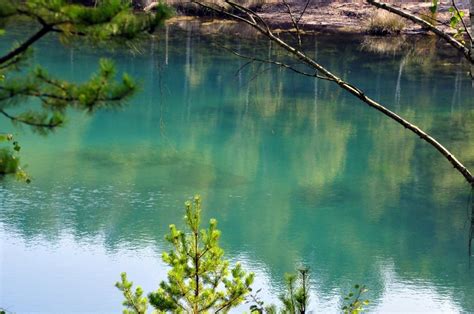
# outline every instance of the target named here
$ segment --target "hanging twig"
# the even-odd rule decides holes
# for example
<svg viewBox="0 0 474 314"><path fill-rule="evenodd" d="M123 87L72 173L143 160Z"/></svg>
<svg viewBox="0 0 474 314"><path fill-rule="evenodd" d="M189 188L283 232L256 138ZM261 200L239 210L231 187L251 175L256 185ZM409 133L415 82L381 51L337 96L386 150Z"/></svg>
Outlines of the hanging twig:
<svg viewBox="0 0 474 314"><path fill-rule="evenodd" d="M292 66L288 64L273 60L257 58L258 57L252 57L244 55L227 47L219 45L216 45L223 49L241 58L246 59L251 61L248 62L258 62L271 64L288 69L294 72L302 75L307 76L313 77L325 80L334 81L332 78L322 76L317 74L317 72L313 74L305 72L295 68Z"/></svg>
<svg viewBox="0 0 474 314"><path fill-rule="evenodd" d="M282 0L287 9L289 15L293 25L295 27L297 39L298 41L298 45L300 48L301 50L302 44L301 38L300 34L300 31L297 20L296 19L294 16L290 6L287 2L286 0Z"/></svg>

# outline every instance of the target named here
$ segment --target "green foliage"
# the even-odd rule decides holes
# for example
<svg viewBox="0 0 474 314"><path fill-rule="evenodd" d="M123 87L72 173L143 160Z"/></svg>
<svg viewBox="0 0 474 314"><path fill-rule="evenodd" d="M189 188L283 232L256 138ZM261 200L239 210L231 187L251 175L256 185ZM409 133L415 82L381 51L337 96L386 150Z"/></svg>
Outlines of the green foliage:
<svg viewBox="0 0 474 314"><path fill-rule="evenodd" d="M0 87L0 101L7 106L17 105L29 97L38 97L42 104L41 109L36 111L30 110L11 118L12 122L27 124L40 133L46 132L64 123L64 113L67 108L72 108L89 111L109 106L117 106L130 97L137 89L137 85L128 75L124 74L120 82L115 82L115 68L113 62L102 58L99 67L99 71L86 82L81 84L74 84L64 80L59 80L50 76L44 68L36 67L28 76L14 77L3 82Z"/></svg>
<svg viewBox="0 0 474 314"><path fill-rule="evenodd" d="M86 36L90 39L102 40L109 40L113 38L121 38L130 39L140 35L144 31L150 32L172 14L170 10L166 5L157 6L155 14L135 13L129 1L117 0L104 0L94 7L88 7L81 4L70 3L70 1L62 0L28 0L23 2L19 2L14 0L0 0L0 18L4 18L21 15L37 20L43 27L48 27L64 36L76 36L74 35Z"/></svg>
<svg viewBox="0 0 474 314"><path fill-rule="evenodd" d="M64 43L75 39L88 40L94 43L126 43L146 32L153 32L155 28L171 15L170 9L164 5L157 6L154 13L134 13L129 1L119 0L102 0L96 7L89 7L66 0L0 0L0 35L4 34L5 25L14 18L24 17L36 22L39 28L27 39L19 44L13 44L9 52L0 57L0 114L9 119L15 124L29 125L34 131L45 134L64 123L65 119L64 115L67 108L72 108L89 112L99 108L121 105L137 91L137 85L127 74L123 74L120 80L116 80L115 66L112 61L103 59L99 62L99 70L85 83L74 83L56 78L48 74L44 68L30 64L32 53L31 46L47 34L52 33L58 34ZM15 173L15 168L19 171L17 154L7 149L2 149L3 158L2 173ZM23 110L19 107L28 102L28 110ZM12 107L20 114L13 115L9 112ZM33 69L28 72L25 68ZM35 104L37 108L30 108Z"/></svg>
<svg viewBox="0 0 474 314"><path fill-rule="evenodd" d="M432 0L432 4L429 8L431 13L434 14L436 13L438 8L439 2L439 0Z"/></svg>
<svg viewBox="0 0 474 314"><path fill-rule="evenodd" d="M369 304L369 300L361 300L361 296L368 291L365 286L361 286L357 284L353 286L353 291L348 294L344 299L345 301L342 310L345 314L357 314L363 311L364 306L368 305Z"/></svg>
<svg viewBox="0 0 474 314"><path fill-rule="evenodd" d="M279 296L283 306L279 309L273 304L266 306L258 296L260 289L253 293L251 288L254 278L254 274L245 272L239 263L229 270L229 262L223 258L224 252L218 243L221 234L217 227L216 219L211 219L207 229L200 229L201 221L201 200L199 196L195 196L192 201L185 202L185 218L186 232L181 231L174 225L170 225L170 232L165 238L172 246L172 250L162 253L162 260L170 267L167 280L160 283L157 290L148 294L148 298L143 295L143 291L139 286L133 291L133 283L128 281L126 273L121 273L121 281L116 283L116 287L121 291L125 299L123 303L125 308L123 313L145 314L150 304L159 313L171 312L176 313L208 313L227 312L247 299L247 303L251 303L250 312L273 314L280 313L289 314L304 313L308 312L309 296L309 268L300 268L296 274L285 274L285 292ZM352 292L344 299L349 303L341 309L346 313L359 313L368 302L360 300L360 295L368 290L355 284L356 293Z"/></svg>
<svg viewBox="0 0 474 314"><path fill-rule="evenodd" d="M287 291L279 297L283 304L283 308L282 312L291 314L300 313L305 313L308 305L309 299L309 271L306 267L298 270L298 274L285 274L285 282Z"/></svg>
<svg viewBox="0 0 474 314"><path fill-rule="evenodd" d="M272 314L281 313L288 314L305 313L308 311L309 297L309 268L299 268L297 274L285 274L285 292L278 297L284 306L279 309L273 304L265 306L263 301L259 299L257 295L251 295L253 303L250 307L251 313L263 313ZM260 291L259 289L256 294Z"/></svg>
<svg viewBox="0 0 474 314"><path fill-rule="evenodd" d="M464 12L458 10L454 7L449 7L449 11L451 14L450 22L449 23L451 28L455 30L456 32L454 35L455 38L460 39L463 44L464 44L463 36L465 31L464 27L462 24L462 20L464 16Z"/></svg>
<svg viewBox="0 0 474 314"><path fill-rule="evenodd" d="M124 314L131 314L135 313L140 314L146 313L148 306L148 302L147 298L143 296L143 291L141 287L137 287L134 293L132 290L133 282L128 282L126 273L121 273L121 282L116 282L116 287L122 292L125 297L125 300L122 304L126 307L123 311Z"/></svg>
<svg viewBox="0 0 474 314"><path fill-rule="evenodd" d="M450 12L451 16L449 22L449 27L457 32L454 34L454 38L458 39L463 44L465 44L464 39L464 35L467 31L467 30L463 24L463 19L464 15L465 15L463 11L459 11L454 2L452 2L453 6L449 7L448 11ZM429 9L434 16L436 14L439 7L439 0L432 0L432 7L431 5Z"/></svg>
<svg viewBox="0 0 474 314"><path fill-rule="evenodd" d="M25 171L20 167L19 154L21 147L17 141L14 141L12 134L0 134L0 143L7 144L0 148L0 177L9 174L16 174L18 179L27 183L31 183L31 180Z"/></svg>
<svg viewBox="0 0 474 314"><path fill-rule="evenodd" d="M217 228L217 222L214 218L210 220L208 228L200 230L201 216L201 200L199 196L195 196L192 201L185 202L186 214L184 218L187 232L177 229L175 225L170 225L170 232L166 237L173 247L171 251L163 253L162 259L171 268L168 273L168 280L161 282L158 289L148 295L149 303L159 312L194 313L225 312L243 302L251 290L251 286L254 277L253 273L246 273L238 262L233 268L229 270L229 262L223 258L224 252L219 245L220 232ZM140 294L135 299L121 289L124 295L127 308L137 300L145 301ZM130 292L131 286L122 273L122 281L121 285L125 285ZM135 313L142 313L135 309Z"/></svg>

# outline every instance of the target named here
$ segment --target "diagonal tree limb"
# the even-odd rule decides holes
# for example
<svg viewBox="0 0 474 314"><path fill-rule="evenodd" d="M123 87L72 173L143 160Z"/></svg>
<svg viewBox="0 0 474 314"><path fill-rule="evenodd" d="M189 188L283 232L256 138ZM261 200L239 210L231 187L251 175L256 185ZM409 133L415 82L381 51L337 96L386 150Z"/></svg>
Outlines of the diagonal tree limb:
<svg viewBox="0 0 474 314"><path fill-rule="evenodd" d="M23 53L33 44L44 36L52 30L50 29L52 29L50 25L44 25L39 31L34 34L24 42L21 45L0 58L0 65L2 65L6 62Z"/></svg>
<svg viewBox="0 0 474 314"><path fill-rule="evenodd" d="M437 28L432 24L410 13L401 10L387 4L378 2L374 0L367 0L368 3L376 7L390 12L410 20L411 21L428 29L434 33L448 42L452 46L461 52L462 52L466 59L472 64L474 64L474 56L471 56L470 51L468 47L457 40L452 36L444 32Z"/></svg>
<svg viewBox="0 0 474 314"><path fill-rule="evenodd" d="M474 187L474 178L470 171L447 149L434 138L417 126L411 123L400 116L369 97L361 90L355 86L343 80L331 72L298 49L293 47L272 33L271 30L266 31L254 24L252 21L239 17L238 19L253 27L261 33L287 51L303 63L313 68L334 82L340 87L359 99L371 107L377 110L406 128L417 135L433 147L450 162L453 167L464 177L468 184ZM213 8L216 12L232 17L236 14L229 14L225 11ZM229 0L225 0L226 3L233 3Z"/></svg>

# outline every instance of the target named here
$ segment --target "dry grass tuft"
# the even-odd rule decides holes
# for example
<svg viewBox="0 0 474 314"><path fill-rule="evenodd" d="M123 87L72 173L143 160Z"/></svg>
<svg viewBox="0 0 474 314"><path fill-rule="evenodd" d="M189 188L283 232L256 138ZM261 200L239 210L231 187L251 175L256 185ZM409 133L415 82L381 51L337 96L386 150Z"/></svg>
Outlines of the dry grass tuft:
<svg viewBox="0 0 474 314"><path fill-rule="evenodd" d="M367 29L367 33L374 35L385 35L398 34L402 31L405 26L404 19L392 13L388 12L384 10L375 10L369 18Z"/></svg>

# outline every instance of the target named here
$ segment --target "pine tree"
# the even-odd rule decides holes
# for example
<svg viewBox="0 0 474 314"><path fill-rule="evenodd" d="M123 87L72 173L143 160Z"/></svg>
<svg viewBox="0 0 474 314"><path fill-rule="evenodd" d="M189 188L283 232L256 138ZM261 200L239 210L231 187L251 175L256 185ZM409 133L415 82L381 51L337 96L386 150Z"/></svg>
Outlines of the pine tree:
<svg viewBox="0 0 474 314"><path fill-rule="evenodd" d="M216 219L211 219L207 229L200 230L201 216L201 200L199 196L195 196L193 200L185 203L186 214L184 218L187 229L186 233L177 229L175 225L170 225L170 232L166 237L173 247L171 251L162 255L163 261L171 268L168 273L168 280L161 282L158 289L148 295L148 299L144 298L140 286L132 293L132 283L128 281L124 272L122 276L122 281L116 284L125 297L124 305L126 309L123 313L145 313L147 301L159 312L190 313L214 313L225 312L243 302L246 296L251 290L251 286L254 277L253 273L246 273L238 262L232 269L229 269L229 262L223 258L224 252L218 243L221 234L217 227Z"/></svg>
<svg viewBox="0 0 474 314"><path fill-rule="evenodd" d="M298 274L285 274L285 281L287 289L286 293L281 295L280 298L284 306L282 313L294 314L299 313L306 313L309 301L309 270L306 268L298 269Z"/></svg>
<svg viewBox="0 0 474 314"><path fill-rule="evenodd" d="M254 303L250 307L251 313L258 314L275 314L279 313L286 314L296 314L298 313L303 314L308 311L309 297L309 269L305 267L298 269L298 273L289 273L285 274L285 292L280 295L279 298L283 305L279 310L274 304L265 306L263 301L259 299L256 295L252 295Z"/></svg>
<svg viewBox="0 0 474 314"><path fill-rule="evenodd" d="M151 32L171 14L169 8L160 4L153 13L135 13L129 3L121 0L103 0L95 7L89 7L64 0L0 0L0 36L4 35L7 24L23 18L36 22L37 28L23 43L14 44L8 52L0 56L0 114L15 124L24 124L43 134L63 124L66 109L71 108L91 112L102 107L119 105L131 97L137 90L137 85L132 78L125 74L117 82L113 61L102 59L98 71L86 82L77 84L51 76L45 69L38 65L31 65L32 46L46 35L52 33L59 34L61 42L69 42L79 38L97 43L110 42L123 43L137 38L145 32ZM1 148L0 157L0 174L13 173L22 169L11 166L18 163L18 158L9 146ZM21 110L21 106L28 102L30 105L37 104L36 109ZM0 142L12 142L6 134ZM21 112L16 115L11 112ZM17 161L13 162L13 156Z"/></svg>

